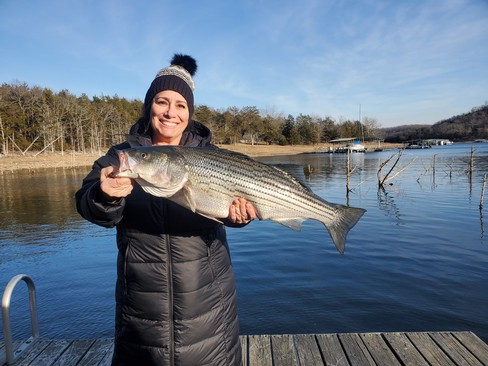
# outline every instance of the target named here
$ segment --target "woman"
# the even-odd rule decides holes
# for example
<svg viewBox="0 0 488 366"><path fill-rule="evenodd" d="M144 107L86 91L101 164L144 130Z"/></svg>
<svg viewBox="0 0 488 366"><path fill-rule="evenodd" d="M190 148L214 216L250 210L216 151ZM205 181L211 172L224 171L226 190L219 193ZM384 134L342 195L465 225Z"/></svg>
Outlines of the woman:
<svg viewBox="0 0 488 366"><path fill-rule="evenodd" d="M191 120L194 109L193 95L194 85L192 77L197 69L195 59L185 55L175 55L170 66L161 70L151 84L145 96L143 116L132 127L126 142L112 148L94 163L92 170L84 180L81 188L76 194L77 210L84 218L98 225L117 228L118 257L117 262L115 343L112 365L242 365L241 356L234 275L223 225L198 215L166 199L149 195L129 178L113 178L111 173L117 170L118 162L116 151L133 146L163 145L210 146L211 132L204 126ZM229 216L225 224L229 226L244 226L257 216L254 207L243 199L238 197L229 208Z"/></svg>

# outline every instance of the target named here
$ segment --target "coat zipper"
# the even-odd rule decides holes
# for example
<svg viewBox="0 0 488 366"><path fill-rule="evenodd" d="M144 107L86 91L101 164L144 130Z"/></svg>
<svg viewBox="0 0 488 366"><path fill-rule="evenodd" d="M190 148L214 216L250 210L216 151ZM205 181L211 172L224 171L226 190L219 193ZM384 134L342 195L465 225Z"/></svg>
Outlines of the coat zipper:
<svg viewBox="0 0 488 366"><path fill-rule="evenodd" d="M172 259L170 240L170 236L166 233L166 240L167 256L168 260L167 265L168 289L168 308L169 330L169 346L168 344L169 352L169 357L170 365L174 366L174 335L173 302L174 302L173 287Z"/></svg>
<svg viewBox="0 0 488 366"><path fill-rule="evenodd" d="M175 362L174 329L174 305L173 282L172 257L170 238L170 234L164 234L163 240L165 240L167 255L167 267L166 271L168 288L168 332L169 332L168 337L169 342L168 346L169 360L169 365L174 366ZM167 203L165 199L158 199L164 220L163 226L168 226L168 210Z"/></svg>

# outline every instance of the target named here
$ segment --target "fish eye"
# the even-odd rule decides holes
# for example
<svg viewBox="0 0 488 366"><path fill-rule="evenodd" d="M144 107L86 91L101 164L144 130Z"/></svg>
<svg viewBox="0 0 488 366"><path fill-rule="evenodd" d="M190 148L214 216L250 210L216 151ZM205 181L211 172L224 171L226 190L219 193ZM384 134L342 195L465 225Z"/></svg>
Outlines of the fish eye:
<svg viewBox="0 0 488 366"><path fill-rule="evenodd" d="M143 152L142 154L141 152L141 156L143 159L147 158L148 154Z"/></svg>

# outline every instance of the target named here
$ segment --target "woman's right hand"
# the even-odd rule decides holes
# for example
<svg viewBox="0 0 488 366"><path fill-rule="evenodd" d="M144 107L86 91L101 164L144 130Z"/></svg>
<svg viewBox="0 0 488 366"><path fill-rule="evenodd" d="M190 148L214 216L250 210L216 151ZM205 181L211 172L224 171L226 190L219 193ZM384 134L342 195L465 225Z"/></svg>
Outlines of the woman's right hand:
<svg viewBox="0 0 488 366"><path fill-rule="evenodd" d="M102 169L100 175L100 188L102 193L109 202L114 201L127 196L131 193L134 185L132 178L120 177L115 177L114 174L119 170L115 167L110 166Z"/></svg>

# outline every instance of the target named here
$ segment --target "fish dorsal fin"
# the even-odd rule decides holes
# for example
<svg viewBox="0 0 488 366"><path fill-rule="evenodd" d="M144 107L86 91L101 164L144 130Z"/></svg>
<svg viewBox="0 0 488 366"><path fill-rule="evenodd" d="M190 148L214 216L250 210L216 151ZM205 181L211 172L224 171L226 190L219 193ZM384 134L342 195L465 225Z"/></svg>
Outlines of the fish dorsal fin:
<svg viewBox="0 0 488 366"><path fill-rule="evenodd" d="M296 185L309 192L312 192L310 188L302 181L300 179L289 173L285 170L276 165L270 165L270 167L276 170L282 174L286 175L290 181L291 181Z"/></svg>

